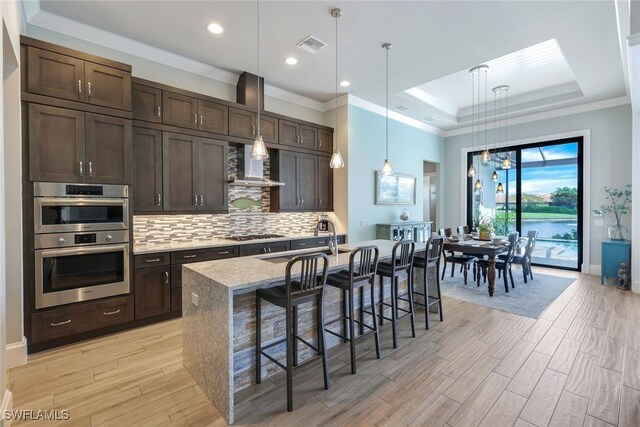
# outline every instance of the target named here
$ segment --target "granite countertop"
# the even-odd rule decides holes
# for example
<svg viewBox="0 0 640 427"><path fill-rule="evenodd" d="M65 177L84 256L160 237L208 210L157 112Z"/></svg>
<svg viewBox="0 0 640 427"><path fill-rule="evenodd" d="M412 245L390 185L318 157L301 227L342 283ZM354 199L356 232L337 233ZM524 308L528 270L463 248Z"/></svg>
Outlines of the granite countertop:
<svg viewBox="0 0 640 427"><path fill-rule="evenodd" d="M243 257L240 261L236 258L231 258L219 260L185 264L182 268L188 268L210 279L214 284L228 288L237 294L246 293L261 287L269 287L283 282L285 277L286 257L294 255L320 251L324 251L323 247L311 249L282 252L274 254ZM334 256L329 254L329 272L348 268L350 253L356 246L376 245L379 249L379 260L384 260L391 257L393 247L396 242L388 240L372 240L351 244L338 245L341 252ZM426 243L416 243L416 251L424 250ZM270 262L269 259L276 260L279 262Z"/></svg>
<svg viewBox="0 0 640 427"><path fill-rule="evenodd" d="M318 237L311 233L307 234L302 234L286 236L278 238L249 240L247 241L236 241L222 238L198 240L179 241L175 241L164 243L151 243L147 244L133 243L133 254L137 255L164 252L168 252L184 250L211 248L230 246L247 245L251 244L295 240L319 237L324 237L331 235L327 233L321 233ZM337 233L339 235L344 233Z"/></svg>

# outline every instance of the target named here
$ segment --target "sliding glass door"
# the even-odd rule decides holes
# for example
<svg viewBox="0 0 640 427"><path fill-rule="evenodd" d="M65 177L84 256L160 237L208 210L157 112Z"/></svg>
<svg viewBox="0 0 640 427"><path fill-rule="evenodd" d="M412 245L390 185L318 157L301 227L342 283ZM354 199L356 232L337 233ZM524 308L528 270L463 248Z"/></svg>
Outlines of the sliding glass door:
<svg viewBox="0 0 640 427"><path fill-rule="evenodd" d="M497 235L505 235L516 230L525 238L528 232L534 230L538 231L538 241L532 257L534 264L576 270L580 268L582 260L582 159L582 138L576 138L510 147L505 155L505 150L493 151L489 164L480 166L479 176L483 184L480 191L474 189L475 178L469 178L467 188L467 221L475 229L480 222L490 222ZM479 165L480 151L468 154L468 161ZM511 160L512 168L507 170L501 168L502 160L507 154ZM498 175L498 181L491 180L494 169Z"/></svg>

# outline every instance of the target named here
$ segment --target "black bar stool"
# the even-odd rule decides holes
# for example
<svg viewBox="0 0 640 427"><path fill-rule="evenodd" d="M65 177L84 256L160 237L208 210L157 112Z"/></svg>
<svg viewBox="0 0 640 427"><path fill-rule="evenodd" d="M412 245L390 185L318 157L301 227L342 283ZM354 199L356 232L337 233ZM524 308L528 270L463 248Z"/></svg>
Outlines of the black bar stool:
<svg viewBox="0 0 640 427"><path fill-rule="evenodd" d="M336 322L343 321L342 335L326 328L326 332L341 338L346 342L350 342L351 358L351 373L356 375L356 366L355 345L356 341L369 335L374 334L376 355L380 360L380 347L375 305L375 276L378 264L379 249L375 246L367 246L365 247L358 247L351 252L349 260L349 270L343 270L339 272L330 274L327 279L327 285L342 289L344 302L342 316L326 324L329 325ZM354 306L355 290L359 290L360 304L360 319L356 320L354 314ZM365 311L364 302L364 289L367 284L370 285L370 295L371 311ZM364 319L364 312L372 316L372 326L365 324ZM355 337L355 322L359 325L359 336ZM364 328L369 329L366 333Z"/></svg>
<svg viewBox="0 0 640 427"><path fill-rule="evenodd" d="M257 289L256 294L256 383L261 384L261 359L263 355L287 372L287 411L293 411L293 370L322 357L325 390L329 388L328 363L325 348L324 317L323 307L324 299L324 287L327 277L328 259L327 255L320 253L296 256L287 263L285 284L267 289ZM286 337L262 348L261 336L261 299L286 309ZM297 323L298 305L315 301L317 305L317 347L308 342L297 335ZM310 359L298 366L297 339L317 352L318 356ZM286 366L281 363L273 357L266 353L265 350L286 341ZM292 281L292 268L299 265L299 272L293 274L300 277ZM322 260L322 271L318 273L320 260Z"/></svg>
<svg viewBox="0 0 640 427"><path fill-rule="evenodd" d="M423 269L423 292L416 291L414 286L413 293L423 297L424 303L414 302L414 304L425 307L425 324L427 331L429 328L429 310L432 305L437 304L440 320L443 321L443 313L440 286L439 266L443 248L443 238L440 236L431 236L428 240L425 250L425 257L414 257L413 267ZM435 297L429 295L430 276L429 271L432 268L436 268L435 273L437 296Z"/></svg>
<svg viewBox="0 0 640 427"><path fill-rule="evenodd" d="M380 278L380 310L379 317L381 326L385 319L392 321L393 348L397 348L396 321L407 316L411 317L412 336L415 338L415 322L413 300L413 287L412 270L415 247L415 243L410 240L404 240L396 243L393 248L391 262L379 262L377 272ZM407 275L408 287L408 298L399 298L398 284L399 278L404 275ZM384 277L390 277L391 281L391 303L384 303ZM384 317L384 306L391 307L391 318ZM401 308L397 305L399 301L404 301L408 303L408 309ZM399 311L406 313L399 317Z"/></svg>

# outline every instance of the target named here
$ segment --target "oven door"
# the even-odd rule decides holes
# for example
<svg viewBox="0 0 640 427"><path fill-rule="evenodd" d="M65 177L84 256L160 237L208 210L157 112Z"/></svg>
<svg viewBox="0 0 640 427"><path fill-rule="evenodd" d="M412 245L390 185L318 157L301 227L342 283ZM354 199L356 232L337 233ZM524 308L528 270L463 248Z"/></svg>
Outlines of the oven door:
<svg viewBox="0 0 640 427"><path fill-rule="evenodd" d="M114 198L68 198L46 197L35 197L34 202L34 233L72 232L83 231L129 229L128 199Z"/></svg>
<svg viewBox="0 0 640 427"><path fill-rule="evenodd" d="M129 293L129 244L115 244L113 245L101 245L78 248L35 250L35 285L36 309L95 299Z"/></svg>

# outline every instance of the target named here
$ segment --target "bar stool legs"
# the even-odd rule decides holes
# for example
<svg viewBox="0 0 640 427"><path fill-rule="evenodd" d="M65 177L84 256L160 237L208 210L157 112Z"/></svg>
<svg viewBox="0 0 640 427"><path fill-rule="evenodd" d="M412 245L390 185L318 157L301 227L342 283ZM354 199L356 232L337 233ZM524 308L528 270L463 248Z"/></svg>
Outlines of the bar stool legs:
<svg viewBox="0 0 640 427"><path fill-rule="evenodd" d="M380 324L383 324L384 319L391 321L392 325L393 348L397 348L397 320L410 315L412 333L412 337L416 338L413 293L413 281L410 273L407 280L408 296L406 299L399 296L398 276L391 277L391 299L390 304L384 302L384 276L379 275L380 279L380 301L378 305L380 310L379 317ZM391 318L384 317L384 307L387 306L391 308ZM408 303L408 309L399 308L398 301L404 301ZM399 312L405 313L404 315L400 316Z"/></svg>

